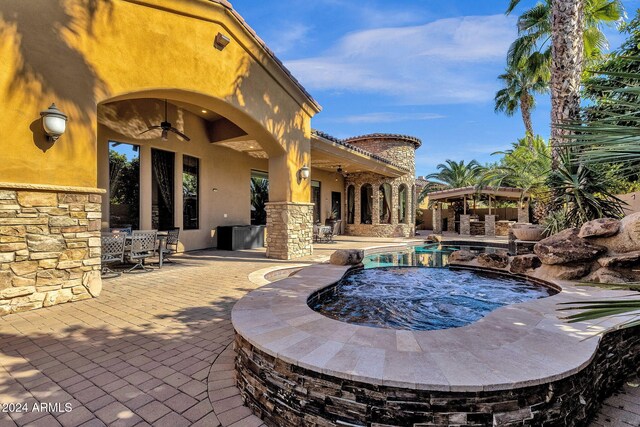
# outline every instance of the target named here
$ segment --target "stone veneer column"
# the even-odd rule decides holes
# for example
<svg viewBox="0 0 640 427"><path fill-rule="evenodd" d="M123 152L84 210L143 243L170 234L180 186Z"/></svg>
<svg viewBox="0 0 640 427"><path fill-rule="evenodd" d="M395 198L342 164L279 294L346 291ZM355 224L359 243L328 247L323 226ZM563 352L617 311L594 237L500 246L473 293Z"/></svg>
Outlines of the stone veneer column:
<svg viewBox="0 0 640 427"><path fill-rule="evenodd" d="M309 203L283 202L270 202L266 204L267 222L267 257L271 258L288 260L305 256L312 254L313 220L313 204Z"/></svg>
<svg viewBox="0 0 640 427"><path fill-rule="evenodd" d="M432 210L433 214L433 232L438 234L442 233L442 208L436 205Z"/></svg>
<svg viewBox="0 0 640 427"><path fill-rule="evenodd" d="M470 215L460 215L460 235L463 236L468 236L471 234L470 225Z"/></svg>
<svg viewBox="0 0 640 427"><path fill-rule="evenodd" d="M485 215L485 236L489 236L494 237L496 236L495 223L496 225L496 216L494 215Z"/></svg>
<svg viewBox="0 0 640 427"><path fill-rule="evenodd" d="M529 213L529 206L528 202L524 202L526 203L521 204L518 209L518 223L528 223L530 222Z"/></svg>
<svg viewBox="0 0 640 427"><path fill-rule="evenodd" d="M447 210L447 219L448 217L447 226L447 231L454 232L455 232L455 213L454 209L450 206Z"/></svg>
<svg viewBox="0 0 640 427"><path fill-rule="evenodd" d="M62 303L98 297L102 287L100 274L101 262L101 189L8 184L0 184L0 315L35 309Z"/></svg>

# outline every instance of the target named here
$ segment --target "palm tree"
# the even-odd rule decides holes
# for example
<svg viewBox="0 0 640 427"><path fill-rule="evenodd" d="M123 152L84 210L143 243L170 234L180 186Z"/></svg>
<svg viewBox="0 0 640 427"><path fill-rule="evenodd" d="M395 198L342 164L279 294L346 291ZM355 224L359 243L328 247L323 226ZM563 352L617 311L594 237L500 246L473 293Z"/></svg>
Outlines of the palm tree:
<svg viewBox="0 0 640 427"><path fill-rule="evenodd" d="M484 169L475 159L466 164L464 160L458 162L447 159L444 164L437 165L438 172L426 176L426 180L435 180L431 184L424 187L421 192L419 199L421 202L430 192L446 188L458 188L478 185L480 177Z"/></svg>
<svg viewBox="0 0 640 427"><path fill-rule="evenodd" d="M624 11L621 0L545 0L524 13L518 20L519 37L512 45L509 52L509 61L515 64L525 60L529 67L538 71L551 64L551 92L552 110L551 114L552 128L551 136L552 158L552 165L555 170L560 162L561 145L570 132L556 125L578 119L580 108L580 87L585 57L589 59L598 57L607 44L602 29L602 24L619 22L624 15ZM511 13L521 0L511 0L507 13ZM551 39L551 47L547 44Z"/></svg>
<svg viewBox="0 0 640 427"><path fill-rule="evenodd" d="M531 117L531 112L535 107L535 100L534 93L543 93L547 91L548 87L543 75L537 74L523 64L508 66L505 72L498 77L503 83L504 87L497 92L495 96L495 112L503 112L508 116L513 116L519 108L526 131L527 138L530 142L530 148L533 149L532 140L534 133Z"/></svg>

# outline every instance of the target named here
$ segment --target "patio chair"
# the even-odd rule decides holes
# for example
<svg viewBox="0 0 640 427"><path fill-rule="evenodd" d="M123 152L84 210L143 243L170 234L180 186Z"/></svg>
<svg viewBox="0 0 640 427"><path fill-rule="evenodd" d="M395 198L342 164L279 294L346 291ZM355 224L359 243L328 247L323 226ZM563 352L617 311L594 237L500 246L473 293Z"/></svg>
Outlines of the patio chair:
<svg viewBox="0 0 640 427"><path fill-rule="evenodd" d="M161 250L161 255L163 258L163 263L167 262L171 263L174 262L168 258L177 252L178 248L180 228L177 227L167 232L166 244L164 246Z"/></svg>
<svg viewBox="0 0 640 427"><path fill-rule="evenodd" d="M319 224L314 224L313 227L313 242L318 242L319 240L319 232L320 228Z"/></svg>
<svg viewBox="0 0 640 427"><path fill-rule="evenodd" d="M144 265L144 260L155 256L156 248L157 230L148 230L144 231L140 230L133 230L131 237L131 241L130 250L128 254L128 258L130 262L135 262L135 265L126 272L131 272L137 268L140 268L145 271L152 270Z"/></svg>
<svg viewBox="0 0 640 427"><path fill-rule="evenodd" d="M340 231L341 220L337 220L333 225L333 226L330 232L326 234L325 239L326 237L327 242L334 242L333 237L339 235Z"/></svg>
<svg viewBox="0 0 640 427"><path fill-rule="evenodd" d="M121 274L108 267L111 264L120 263L124 262L125 245L126 237L124 233L102 233L101 238L101 262L102 266L101 275L105 277L108 273L117 276Z"/></svg>

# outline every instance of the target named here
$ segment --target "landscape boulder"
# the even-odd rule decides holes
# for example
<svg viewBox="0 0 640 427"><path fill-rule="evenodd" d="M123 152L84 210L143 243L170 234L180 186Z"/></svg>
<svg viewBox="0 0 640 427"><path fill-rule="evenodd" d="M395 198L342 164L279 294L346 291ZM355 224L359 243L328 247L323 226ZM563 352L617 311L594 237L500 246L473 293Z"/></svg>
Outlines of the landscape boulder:
<svg viewBox="0 0 640 427"><path fill-rule="evenodd" d="M610 256L602 257L598 259L598 263L603 267L622 267L626 268L635 267L640 267L640 251L636 251L619 254L614 254Z"/></svg>
<svg viewBox="0 0 640 427"><path fill-rule="evenodd" d="M496 253L482 253L477 257L478 263L482 266L492 268L506 268L509 262L509 256L505 254Z"/></svg>
<svg viewBox="0 0 640 427"><path fill-rule="evenodd" d="M534 245L534 252L540 259L543 264L551 265L572 263L584 261L590 261L607 251L606 247L591 242L585 239L578 237L578 230L573 228L562 231L556 234L542 240Z"/></svg>
<svg viewBox="0 0 640 427"><path fill-rule="evenodd" d="M476 254L472 253L471 251L465 250L457 250L459 251L452 252L449 256L448 258L449 262L466 262L471 261L476 258Z"/></svg>
<svg viewBox="0 0 640 427"><path fill-rule="evenodd" d="M640 212L638 212L627 216L620 221L619 233L611 237L603 237L591 238L589 239L592 243L606 246L611 253L625 253L629 252L640 251Z"/></svg>
<svg viewBox="0 0 640 427"><path fill-rule="evenodd" d="M541 262L538 256L533 254L528 254L526 255L520 255L516 256L511 259L510 272L517 274L524 274L528 270L535 269L541 266Z"/></svg>
<svg viewBox="0 0 640 427"><path fill-rule="evenodd" d="M364 257L364 253L362 250L350 249L344 249L340 250L336 250L330 257L330 263L334 265L340 265L344 266L353 265L357 265L361 263Z"/></svg>
<svg viewBox="0 0 640 427"><path fill-rule="evenodd" d="M536 270L536 275L541 278L551 280L555 279L562 280L578 280L588 275L592 269L591 263L579 263L577 264L554 265L544 264Z"/></svg>
<svg viewBox="0 0 640 427"><path fill-rule="evenodd" d="M619 232L620 226L620 220L612 218L603 218L590 221L582 225L578 234L578 237L584 238L591 237L610 237L615 235Z"/></svg>
<svg viewBox="0 0 640 427"><path fill-rule="evenodd" d="M607 268L600 268L587 277L585 280L589 282L601 283L614 284L623 284L627 283L631 281L625 277L620 273L614 270Z"/></svg>

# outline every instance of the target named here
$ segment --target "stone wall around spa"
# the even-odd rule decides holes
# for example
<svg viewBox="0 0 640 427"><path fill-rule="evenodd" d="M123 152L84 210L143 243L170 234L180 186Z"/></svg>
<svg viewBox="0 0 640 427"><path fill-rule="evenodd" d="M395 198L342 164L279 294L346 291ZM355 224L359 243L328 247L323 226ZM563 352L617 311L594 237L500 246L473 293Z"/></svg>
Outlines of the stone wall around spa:
<svg viewBox="0 0 640 427"><path fill-rule="evenodd" d="M594 416L603 400L620 386L624 378L634 372L640 362L640 335L636 328L619 330L604 335L591 362L579 372L564 379L526 387L482 392L455 392L420 390L377 385L351 381L316 372L291 364L262 352L237 334L235 339L237 381L245 404L268 425L281 427L307 425L450 425L482 426L503 425L538 426L544 425L583 426Z"/></svg>
<svg viewBox="0 0 640 427"><path fill-rule="evenodd" d="M6 186L0 185L0 315L4 315L69 302L98 297L102 287L100 272L101 266L101 243L100 239L102 190L69 187L21 186L11 184Z"/></svg>

